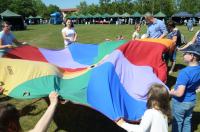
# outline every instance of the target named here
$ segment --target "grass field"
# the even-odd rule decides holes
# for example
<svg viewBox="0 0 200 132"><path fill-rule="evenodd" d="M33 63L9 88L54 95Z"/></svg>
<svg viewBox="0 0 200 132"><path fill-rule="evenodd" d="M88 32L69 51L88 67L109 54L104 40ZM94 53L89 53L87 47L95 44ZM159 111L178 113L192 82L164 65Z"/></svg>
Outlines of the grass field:
<svg viewBox="0 0 200 132"><path fill-rule="evenodd" d="M114 123L95 111L85 107L69 103L65 105L59 105L55 115L54 120L51 125L48 131L52 132L59 128L58 132L62 131L73 132L81 132L100 131L104 132L111 131L121 131ZM32 26L28 26L28 29L24 31L15 31L14 33L18 39L18 40L25 41L33 45L40 47L55 49L60 49L64 47L63 40L61 34L62 25L34 25ZM107 38L111 39L115 39L119 35L123 35L127 40L131 39L132 32L134 27L130 25L123 25L119 26L113 25L75 25L76 30L78 34L78 41L82 43L93 43L97 44L104 41ZM1 102L9 102L16 105L19 110L21 110L22 116L20 120L23 130L26 131L34 127L36 123L40 118L45 111L47 107L47 103L43 99L25 100L18 100L7 97L1 96L0 99ZM200 132L200 113L199 98L196 106L193 117L193 128L196 132ZM184 65L182 62L182 56L179 52L177 58L177 63L176 72L169 76L168 85L170 88L174 85L176 78L178 69L182 68ZM178 27L188 40L191 40L192 37L199 28L200 27L194 27L194 32L188 32L185 26ZM145 32L146 28L145 25L142 29L141 34Z"/></svg>

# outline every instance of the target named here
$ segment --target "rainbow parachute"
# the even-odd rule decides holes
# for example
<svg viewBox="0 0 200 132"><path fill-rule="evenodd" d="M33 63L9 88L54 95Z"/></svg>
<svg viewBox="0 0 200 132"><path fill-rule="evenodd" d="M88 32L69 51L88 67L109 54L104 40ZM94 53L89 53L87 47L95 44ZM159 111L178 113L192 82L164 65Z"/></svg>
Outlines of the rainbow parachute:
<svg viewBox="0 0 200 132"><path fill-rule="evenodd" d="M26 99L27 98L37 98L47 96L52 90L56 90L62 98L94 108L113 120L117 120L118 118L123 117L129 120L137 120L141 118L146 108L146 95L148 91L148 87L153 83L163 83L167 78L167 67L162 58L163 53L168 51L172 45L172 41L167 39L142 39L144 40L128 41L130 42L123 41L110 41L102 43L98 45L90 44L82 44L76 43L72 44L67 48L60 50L52 50L34 47L27 45L16 48L7 53L5 58L0 58L0 81L5 89L4 94L16 98Z"/></svg>

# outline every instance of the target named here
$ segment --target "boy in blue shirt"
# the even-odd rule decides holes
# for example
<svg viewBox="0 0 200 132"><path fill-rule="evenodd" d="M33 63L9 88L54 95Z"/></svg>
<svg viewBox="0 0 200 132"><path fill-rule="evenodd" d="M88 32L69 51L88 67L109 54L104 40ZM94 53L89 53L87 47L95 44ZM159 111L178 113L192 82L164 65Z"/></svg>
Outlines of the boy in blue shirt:
<svg viewBox="0 0 200 132"><path fill-rule="evenodd" d="M6 21L2 23L3 30L0 32L0 57L3 56L4 53L8 51L10 51L8 50L14 47L13 44L14 43L19 46L20 45L22 45L22 43L18 41L10 30L11 25L10 24L10 23Z"/></svg>
<svg viewBox="0 0 200 132"><path fill-rule="evenodd" d="M172 132L191 132L191 121L193 108L195 107L196 97L196 89L200 87L200 67L199 63L200 59L200 45L193 44L188 47L182 50L184 54L183 57L188 66L181 70L179 73L174 89L171 90L170 93L173 97L172 102L172 109L173 119L172 128Z"/></svg>

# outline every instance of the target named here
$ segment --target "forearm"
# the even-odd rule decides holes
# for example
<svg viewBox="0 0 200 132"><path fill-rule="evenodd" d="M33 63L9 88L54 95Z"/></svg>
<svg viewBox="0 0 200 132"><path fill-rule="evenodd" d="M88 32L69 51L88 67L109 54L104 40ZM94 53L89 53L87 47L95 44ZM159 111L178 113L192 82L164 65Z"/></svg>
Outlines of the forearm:
<svg viewBox="0 0 200 132"><path fill-rule="evenodd" d="M43 132L47 131L47 129L51 121L55 111L57 104L50 104L50 105L42 117L38 122L34 128L35 129L30 130L30 132Z"/></svg>
<svg viewBox="0 0 200 132"><path fill-rule="evenodd" d="M77 39L77 34L75 34L74 39L75 42Z"/></svg>
<svg viewBox="0 0 200 132"><path fill-rule="evenodd" d="M63 37L65 41L66 40L70 40L70 37L65 37L67 36Z"/></svg>
<svg viewBox="0 0 200 132"><path fill-rule="evenodd" d="M185 90L185 86L181 85L177 88L179 89L174 90L173 88L170 92L170 95L178 97L182 97L184 94Z"/></svg>
<svg viewBox="0 0 200 132"><path fill-rule="evenodd" d="M140 126L141 125L138 125L130 124L125 122L120 125L123 129L124 129L129 132L139 132L143 130Z"/></svg>
<svg viewBox="0 0 200 132"><path fill-rule="evenodd" d="M186 48L193 43L190 42L188 43L181 48L178 49L180 50L185 49Z"/></svg>

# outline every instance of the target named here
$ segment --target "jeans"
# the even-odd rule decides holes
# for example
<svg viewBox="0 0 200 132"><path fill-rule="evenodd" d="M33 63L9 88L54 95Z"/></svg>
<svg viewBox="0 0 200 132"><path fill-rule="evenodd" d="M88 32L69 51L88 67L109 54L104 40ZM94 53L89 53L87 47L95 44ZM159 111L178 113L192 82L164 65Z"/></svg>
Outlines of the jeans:
<svg viewBox="0 0 200 132"><path fill-rule="evenodd" d="M193 109L195 105L195 102L180 102L174 99L172 99L172 114L173 118L172 127L172 132L191 132L191 121Z"/></svg>

